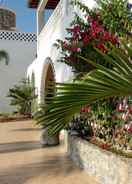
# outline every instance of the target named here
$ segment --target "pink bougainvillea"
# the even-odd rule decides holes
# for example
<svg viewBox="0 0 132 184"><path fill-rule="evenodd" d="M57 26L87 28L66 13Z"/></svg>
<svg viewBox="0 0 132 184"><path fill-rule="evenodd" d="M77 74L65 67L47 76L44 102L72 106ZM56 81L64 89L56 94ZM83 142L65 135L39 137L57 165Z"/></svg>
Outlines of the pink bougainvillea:
<svg viewBox="0 0 132 184"><path fill-rule="evenodd" d="M90 44L93 48L97 48L100 50L105 53L108 51L107 46L107 45L110 41L110 43L116 45L119 43L118 39L116 35L113 35L102 26L99 22L98 17L97 20L94 19L90 16L87 17L87 22L84 29L81 25L77 24L72 27L67 29L70 34L71 34L71 38L66 41L62 41L61 44L61 45L63 49L68 51L71 56L73 53L82 52L80 51L84 48L87 48ZM70 61L69 58L70 58L69 56L68 61ZM66 57L65 59L67 59ZM72 59L71 61L73 61Z"/></svg>

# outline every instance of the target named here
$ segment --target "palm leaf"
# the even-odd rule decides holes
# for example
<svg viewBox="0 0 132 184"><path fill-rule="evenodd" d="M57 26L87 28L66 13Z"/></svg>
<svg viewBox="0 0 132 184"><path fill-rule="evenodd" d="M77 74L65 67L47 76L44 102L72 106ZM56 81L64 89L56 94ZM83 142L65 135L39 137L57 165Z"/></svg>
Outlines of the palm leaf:
<svg viewBox="0 0 132 184"><path fill-rule="evenodd" d="M31 104L34 99L36 99L37 96L34 93L34 87L28 83L26 82L28 81L21 81L21 84L19 85L15 85L13 88L9 89L8 97L12 98L11 99L11 101L10 105L17 106L18 110L19 113L24 114L28 114L28 116L31 112Z"/></svg>
<svg viewBox="0 0 132 184"><path fill-rule="evenodd" d="M82 81L77 81L73 83L57 83L56 86L57 91L56 96L47 98L51 102L46 109L41 112L41 116L37 116L38 123L48 128L50 134L54 134L67 126L74 115L79 112L81 107L92 103L102 99L106 99L111 97L118 96L118 97L123 96L132 95L132 65L130 61L130 56L132 53L132 49L125 45L125 51L119 48L113 48L109 56L103 53L99 53L106 59L108 63L112 64L113 67L110 69L103 66L93 61L89 61L89 59L80 57L87 62L92 63L97 68L85 75Z"/></svg>

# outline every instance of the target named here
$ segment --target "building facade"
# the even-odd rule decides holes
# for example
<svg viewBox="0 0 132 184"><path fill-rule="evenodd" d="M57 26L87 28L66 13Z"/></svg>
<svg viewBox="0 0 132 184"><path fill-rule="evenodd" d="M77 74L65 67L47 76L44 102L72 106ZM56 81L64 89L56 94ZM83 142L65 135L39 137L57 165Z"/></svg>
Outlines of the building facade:
<svg viewBox="0 0 132 184"><path fill-rule="evenodd" d="M9 90L9 88L11 88L24 78L26 77L26 74L27 68L32 62L35 59L36 55L36 35L31 33L24 33L16 30L16 17L15 13L11 10L6 8L0 7L0 50L2 50L6 51L9 56L9 64L7 65L3 62L0 63L0 113L7 112L11 112L15 110L14 108L9 105L11 100L7 98L7 94Z"/></svg>
<svg viewBox="0 0 132 184"><path fill-rule="evenodd" d="M68 28L70 24L73 19L74 15L75 12L79 13L79 10L71 5L70 0L56 0L58 1L50 0L42 0L39 2L36 0L29 0L29 7L32 8L36 8L37 14L37 57L29 67L28 66L27 74L32 81L32 76L34 76L35 81L35 85L38 96L38 104L44 103L45 101L45 90L47 86L48 82L48 80L53 80L57 82L62 82L67 81L71 79L73 75L71 69L71 68L64 64L57 61L60 57L60 51L53 45L55 44L57 39L63 39L67 36L66 29L67 28ZM46 23L43 21L45 20L44 13L46 9L53 9L53 12ZM88 6L92 8L95 4L94 0L88 0L82 1L88 5Z"/></svg>

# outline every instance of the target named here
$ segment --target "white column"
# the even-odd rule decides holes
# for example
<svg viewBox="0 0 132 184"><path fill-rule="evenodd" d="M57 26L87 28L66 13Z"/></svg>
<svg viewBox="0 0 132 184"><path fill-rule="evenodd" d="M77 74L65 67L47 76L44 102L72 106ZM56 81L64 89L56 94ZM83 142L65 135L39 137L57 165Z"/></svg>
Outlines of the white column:
<svg viewBox="0 0 132 184"><path fill-rule="evenodd" d="M45 23L44 20L45 22L44 17L44 13L45 7L48 1L49 0L41 0L37 9L37 39L41 31L45 24ZM38 51L38 42L37 44L37 53Z"/></svg>

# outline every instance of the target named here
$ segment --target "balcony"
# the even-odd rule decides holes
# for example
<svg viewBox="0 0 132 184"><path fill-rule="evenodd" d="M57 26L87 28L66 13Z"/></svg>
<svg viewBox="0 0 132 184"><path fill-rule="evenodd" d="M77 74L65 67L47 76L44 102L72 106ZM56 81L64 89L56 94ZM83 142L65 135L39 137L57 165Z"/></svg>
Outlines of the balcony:
<svg viewBox="0 0 132 184"><path fill-rule="evenodd" d="M49 18L46 24L44 24L44 9L40 8L44 5L40 4L41 5L38 9L38 47L39 53L41 49L44 48L44 43L46 46L46 47L50 45L55 43L56 39L60 39L60 38L64 37L65 32L65 28L68 27L69 22L71 22L71 12L73 12L68 10L71 10L71 6L68 0L61 0L58 4L57 6L50 17Z"/></svg>

